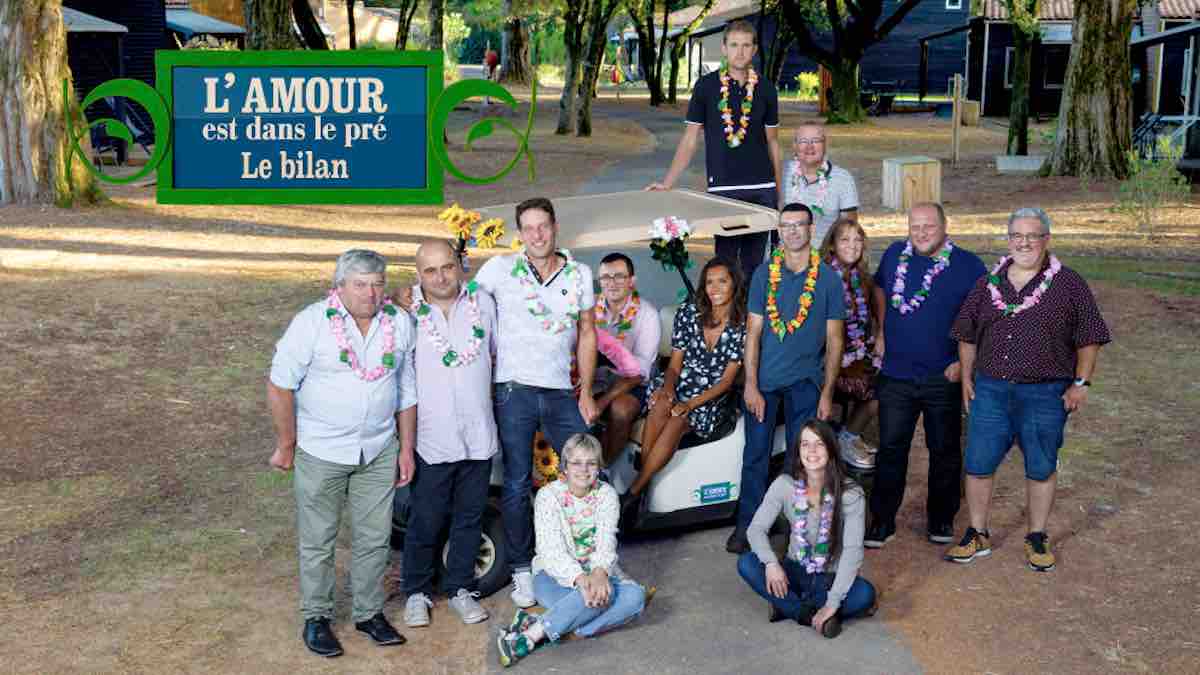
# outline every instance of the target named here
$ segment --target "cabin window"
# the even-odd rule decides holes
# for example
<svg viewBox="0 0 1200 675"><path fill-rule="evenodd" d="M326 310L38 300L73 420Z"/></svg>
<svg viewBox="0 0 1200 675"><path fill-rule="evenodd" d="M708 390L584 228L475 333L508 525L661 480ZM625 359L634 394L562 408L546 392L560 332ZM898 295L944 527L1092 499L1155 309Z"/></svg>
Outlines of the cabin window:
<svg viewBox="0 0 1200 675"><path fill-rule="evenodd" d="M1064 84L1069 60L1070 45L1044 45L1043 87L1047 89L1062 89Z"/></svg>
<svg viewBox="0 0 1200 675"><path fill-rule="evenodd" d="M945 0L945 8L948 10L960 10L962 7L962 0Z"/></svg>

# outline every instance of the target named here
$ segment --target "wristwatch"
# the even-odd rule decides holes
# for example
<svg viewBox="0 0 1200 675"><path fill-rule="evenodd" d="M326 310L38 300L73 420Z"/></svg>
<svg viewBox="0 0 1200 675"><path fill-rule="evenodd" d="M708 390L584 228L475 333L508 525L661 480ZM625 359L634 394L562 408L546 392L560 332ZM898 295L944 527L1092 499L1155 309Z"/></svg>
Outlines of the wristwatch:
<svg viewBox="0 0 1200 675"><path fill-rule="evenodd" d="M1091 387L1091 382L1084 378L1077 378L1073 380L1073 386L1086 387Z"/></svg>

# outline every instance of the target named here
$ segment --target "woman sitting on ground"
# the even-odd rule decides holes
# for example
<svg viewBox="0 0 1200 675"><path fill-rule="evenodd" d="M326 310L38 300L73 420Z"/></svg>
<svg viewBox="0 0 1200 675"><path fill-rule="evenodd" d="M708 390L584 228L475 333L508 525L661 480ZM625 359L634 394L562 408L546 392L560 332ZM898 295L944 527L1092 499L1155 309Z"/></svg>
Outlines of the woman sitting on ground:
<svg viewBox="0 0 1200 675"><path fill-rule="evenodd" d="M878 331L878 319L874 315L872 300L874 284L870 271L865 231L857 222L849 219L838 219L831 228L821 247L822 259L833 267L841 276L847 310L842 367L836 383L837 391L853 402L853 410L846 426L838 435L843 459L857 469L874 469L876 449L867 444L862 438L863 431L878 414L878 402L875 397L874 385L879 366L879 358L875 353L875 336Z"/></svg>
<svg viewBox="0 0 1200 675"><path fill-rule="evenodd" d="M682 437L690 430L702 438L711 437L726 421L727 416L734 414L727 400L743 359L747 310L746 291L739 267L720 256L710 260L702 269L700 286L693 301L682 304L673 320L672 353L668 367L654 379L650 386L649 409L642 439L642 468L624 498L623 517L633 517L642 494L655 474L671 460Z"/></svg>
<svg viewBox="0 0 1200 675"><path fill-rule="evenodd" d="M561 454L565 470L559 480L551 482L539 490L535 499L536 554L532 561L534 597L546 611L539 616L518 609L509 628L502 630L497 641L501 664L506 667L529 654L545 640L554 642L571 633L581 637L591 637L634 620L644 608L645 590L626 575L617 564L618 497L610 484L597 480L601 466L602 446L596 438L587 434L575 434L566 441Z"/></svg>
<svg viewBox="0 0 1200 675"><path fill-rule="evenodd" d="M790 619L812 627L827 638L836 637L841 631L841 620L874 613L876 592L872 584L858 575L863 560L866 501L863 489L846 477L836 452L837 440L828 423L813 418L807 421L792 448L792 475L781 475L771 484L746 533L753 551L740 555L738 572L753 590L769 602L771 621ZM769 530L781 511L790 523L790 536L786 558L780 563L768 539Z"/></svg>

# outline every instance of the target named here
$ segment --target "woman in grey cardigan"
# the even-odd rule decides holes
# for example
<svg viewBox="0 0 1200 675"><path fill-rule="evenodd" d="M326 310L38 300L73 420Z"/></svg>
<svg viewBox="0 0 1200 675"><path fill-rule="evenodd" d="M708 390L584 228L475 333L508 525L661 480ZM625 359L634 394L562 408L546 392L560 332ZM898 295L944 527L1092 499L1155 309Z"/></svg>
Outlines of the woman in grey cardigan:
<svg viewBox="0 0 1200 675"><path fill-rule="evenodd" d="M829 424L814 418L807 421L790 451L800 456L792 456L793 475L780 475L770 486L747 531L751 551L741 555L738 562L739 573L753 590L770 603L770 620L792 619L803 625L809 625L829 639L841 633L841 619L874 613L876 592L872 584L858 574L863 560L866 503L863 489L846 477L837 454L838 441ZM781 563L770 545L768 532L781 511L790 523L790 535L786 558Z"/></svg>

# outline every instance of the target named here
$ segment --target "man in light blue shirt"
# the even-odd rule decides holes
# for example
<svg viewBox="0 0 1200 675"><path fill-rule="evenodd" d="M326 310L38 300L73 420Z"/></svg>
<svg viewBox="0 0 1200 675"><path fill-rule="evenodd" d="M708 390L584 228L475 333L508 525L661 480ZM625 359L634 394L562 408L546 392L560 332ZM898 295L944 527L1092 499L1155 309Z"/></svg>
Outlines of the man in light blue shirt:
<svg viewBox="0 0 1200 675"><path fill-rule="evenodd" d="M295 467L301 599L305 644L313 653L332 658L343 651L329 624L333 615L334 547L344 503L349 502L353 553L350 574L353 586L353 616L355 627L380 645L402 644L404 640L382 613L385 596L382 581L388 562L394 488L413 479L417 400L413 362L414 332L411 317L384 297L386 259L371 250L351 249L338 257L332 289L326 299L311 304L296 315L276 347L266 394L278 443L269 463L283 472Z"/></svg>

